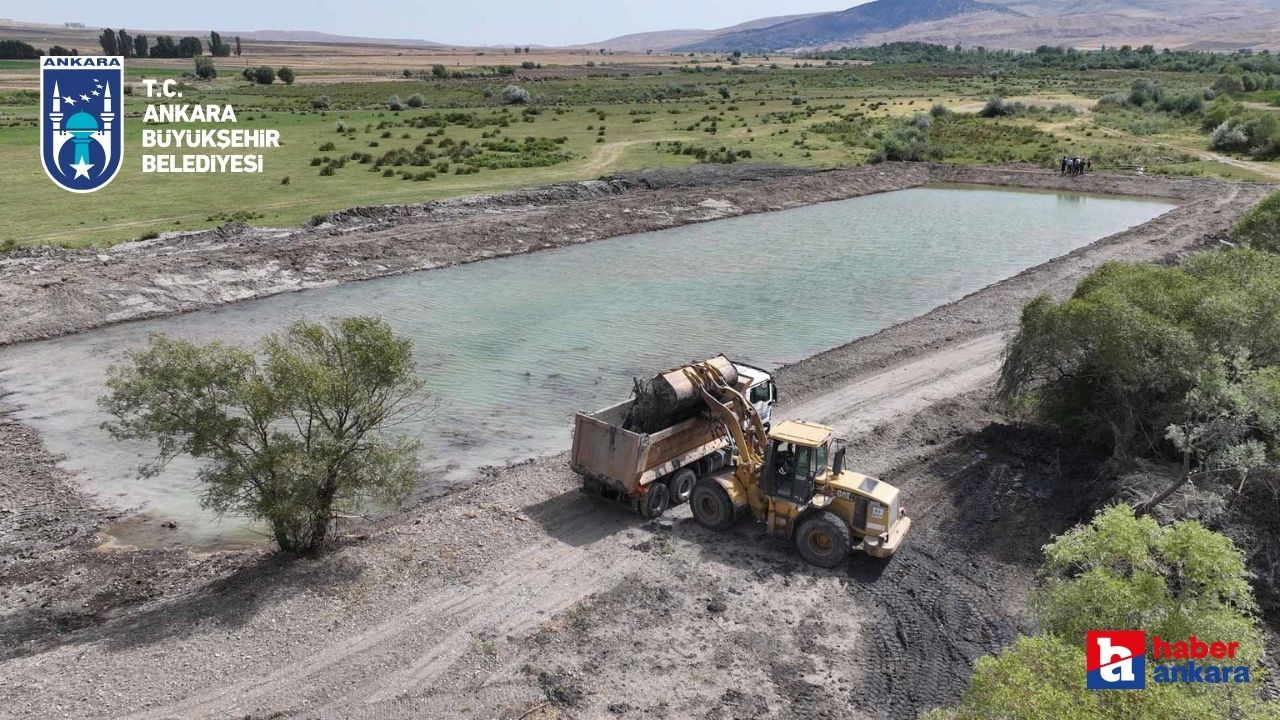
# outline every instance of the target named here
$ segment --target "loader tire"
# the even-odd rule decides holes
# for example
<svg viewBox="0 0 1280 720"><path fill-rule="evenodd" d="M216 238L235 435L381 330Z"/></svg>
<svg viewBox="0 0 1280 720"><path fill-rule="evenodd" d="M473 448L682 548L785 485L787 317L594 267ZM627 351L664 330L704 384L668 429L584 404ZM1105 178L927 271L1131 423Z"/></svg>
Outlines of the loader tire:
<svg viewBox="0 0 1280 720"><path fill-rule="evenodd" d="M819 567L834 568L845 562L852 547L851 533L846 524L837 516L829 512L819 512L802 521L793 539L799 554L809 563Z"/></svg>
<svg viewBox="0 0 1280 720"><path fill-rule="evenodd" d="M715 530L725 530L732 526L736 519L736 510L728 494L720 484L708 477L696 482L692 495L691 506L695 519L704 527Z"/></svg>
<svg viewBox="0 0 1280 720"><path fill-rule="evenodd" d="M694 471L686 468L675 473L668 481L668 485L670 492L670 504L673 506L685 503L692 497L693 490L697 481L697 477Z"/></svg>
<svg viewBox="0 0 1280 720"><path fill-rule="evenodd" d="M640 498L639 503L640 514L647 519L655 519L661 516L670 507L670 491L665 483L655 482L650 484L644 496Z"/></svg>

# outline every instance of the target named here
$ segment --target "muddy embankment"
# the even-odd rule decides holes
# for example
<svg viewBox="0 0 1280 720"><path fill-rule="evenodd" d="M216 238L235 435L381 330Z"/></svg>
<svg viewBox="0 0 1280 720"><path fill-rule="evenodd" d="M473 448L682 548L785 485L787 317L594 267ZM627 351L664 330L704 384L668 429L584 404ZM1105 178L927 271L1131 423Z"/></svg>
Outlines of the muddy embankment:
<svg viewBox="0 0 1280 720"><path fill-rule="evenodd" d="M1086 503L1095 461L1005 424L987 400L1003 339L1023 302L1041 292L1063 295L1083 276L1107 260L1161 261L1213 246L1269 188L1211 182L1096 176L1073 178L1016 169L888 167L705 183L697 176L614 180L630 187L587 198L599 185L566 186L573 199L538 208L528 200L547 190L447 203L448 210L382 209L363 214L406 213L404 220L340 218L333 227L277 234L275 251L267 231L222 231L248 240L216 239L217 232L120 250L152 270L131 274L87 253L50 252L48 268L31 251L6 261L0 286L13 293L25 262L30 276L65 280L21 286L50 304L62 292L68 308L49 304L10 338L35 337L112 321L119 312L157 313L216 304L219 272L235 267L227 301L293 288L243 278L272 257L316 261L316 284L409 270L413 263L462 262L478 253L523 252L534 237L551 246L592 239L599 225L632 232L686 222L935 182L974 182L1174 197L1181 206L1147 224L1105 239L905 323L783 369L784 412L831 423L850 436L850 464L900 484L914 530L902 552L888 565L857 559L836 572L814 570L747 522L722 535L701 529L683 508L655 524L581 496L562 456L487 471L471 487L388 518L324 559L286 562L262 550L196 556L182 551L94 551L99 511L75 493L50 496L66 482L29 428L0 421L0 678L0 707L22 716L126 717L905 718L958 696L976 658L999 649L1029 627L1023 610L1042 542L1073 523ZM198 293L153 281L181 269L206 282ZM161 299L153 309L120 302L144 285ZM5 295L4 321L25 317ZM383 248L400 262L369 263Z"/></svg>

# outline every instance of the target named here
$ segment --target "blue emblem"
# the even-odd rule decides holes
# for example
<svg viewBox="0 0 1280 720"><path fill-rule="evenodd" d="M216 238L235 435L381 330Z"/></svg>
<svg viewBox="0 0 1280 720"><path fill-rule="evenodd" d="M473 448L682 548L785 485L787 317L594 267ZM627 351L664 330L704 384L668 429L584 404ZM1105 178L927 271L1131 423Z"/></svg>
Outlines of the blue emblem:
<svg viewBox="0 0 1280 720"><path fill-rule="evenodd" d="M123 67L122 58L106 56L45 56L40 59L41 106L40 114L42 163L47 175L58 185L71 192L88 193L104 187L115 177L122 164L122 133Z"/></svg>

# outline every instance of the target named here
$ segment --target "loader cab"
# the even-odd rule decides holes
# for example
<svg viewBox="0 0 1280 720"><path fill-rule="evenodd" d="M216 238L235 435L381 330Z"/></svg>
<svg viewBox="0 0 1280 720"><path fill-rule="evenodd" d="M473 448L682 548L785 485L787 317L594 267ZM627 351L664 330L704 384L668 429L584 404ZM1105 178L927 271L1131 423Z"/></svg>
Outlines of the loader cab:
<svg viewBox="0 0 1280 720"><path fill-rule="evenodd" d="M829 473L833 457L834 436L831 429L815 424L786 421L770 432L762 486L765 495L788 500L802 505L811 502L819 480Z"/></svg>

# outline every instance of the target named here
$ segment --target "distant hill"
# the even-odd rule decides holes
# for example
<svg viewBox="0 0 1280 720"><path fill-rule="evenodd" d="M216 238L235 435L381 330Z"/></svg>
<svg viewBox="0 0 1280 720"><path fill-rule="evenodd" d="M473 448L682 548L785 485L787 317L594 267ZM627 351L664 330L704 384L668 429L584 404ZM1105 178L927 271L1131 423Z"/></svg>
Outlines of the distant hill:
<svg viewBox="0 0 1280 720"><path fill-rule="evenodd" d="M844 10L720 33L675 46L679 51L779 51L824 49L909 40L1006 48L1033 48L1041 44L1093 47L1103 44L1153 44L1161 47L1219 49L1280 49L1280 0L878 0Z"/></svg>
<svg viewBox="0 0 1280 720"><path fill-rule="evenodd" d="M339 35L313 31L265 30L253 31L228 31L225 35L237 35L241 38L267 42L289 42L327 44L346 44L391 45L405 47L446 47L441 43L412 39L372 38L356 36Z"/></svg>
<svg viewBox="0 0 1280 720"><path fill-rule="evenodd" d="M679 46L678 50L709 51L730 49L755 52L814 47L836 44L873 33L887 31L914 24L980 13L989 15L1012 14L1017 12L1002 6L974 0L878 0L839 12L825 13L781 23L720 34L702 41Z"/></svg>
<svg viewBox="0 0 1280 720"><path fill-rule="evenodd" d="M572 46L576 49L596 49L603 48L619 52L669 51L681 46L702 43L720 35L753 30L820 15L822 13L813 13L763 18L720 29L681 29L629 34L594 43Z"/></svg>

